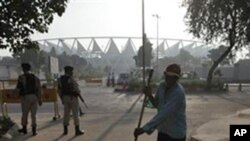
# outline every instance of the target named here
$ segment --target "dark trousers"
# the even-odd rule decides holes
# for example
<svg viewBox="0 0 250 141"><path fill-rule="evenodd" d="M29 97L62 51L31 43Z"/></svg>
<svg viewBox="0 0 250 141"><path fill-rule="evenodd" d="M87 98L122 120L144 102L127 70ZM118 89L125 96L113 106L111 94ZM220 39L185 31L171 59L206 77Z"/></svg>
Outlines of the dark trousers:
<svg viewBox="0 0 250 141"><path fill-rule="evenodd" d="M180 139L176 139L169 136L168 134L162 133L159 132L158 135L157 141L186 141L186 137Z"/></svg>

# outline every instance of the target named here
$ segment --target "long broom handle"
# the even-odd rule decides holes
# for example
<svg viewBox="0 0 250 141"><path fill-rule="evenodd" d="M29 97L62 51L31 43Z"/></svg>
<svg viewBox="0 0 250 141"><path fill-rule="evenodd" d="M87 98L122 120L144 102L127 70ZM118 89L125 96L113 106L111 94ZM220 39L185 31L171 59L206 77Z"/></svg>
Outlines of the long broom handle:
<svg viewBox="0 0 250 141"><path fill-rule="evenodd" d="M144 96L144 98L141 110L138 124L137 128L140 128L143 116L145 107L144 106L145 102L146 104L147 96ZM149 88L150 84L150 81L152 77L153 73L153 69L151 69L149 73L148 81L147 85ZM139 140L138 139L138 136L136 136L135 139L135 141Z"/></svg>

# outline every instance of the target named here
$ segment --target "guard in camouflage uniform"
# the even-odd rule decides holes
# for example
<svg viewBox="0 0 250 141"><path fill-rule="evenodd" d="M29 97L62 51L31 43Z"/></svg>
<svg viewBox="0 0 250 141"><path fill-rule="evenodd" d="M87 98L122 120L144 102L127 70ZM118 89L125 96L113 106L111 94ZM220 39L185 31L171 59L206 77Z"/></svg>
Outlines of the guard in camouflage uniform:
<svg viewBox="0 0 250 141"><path fill-rule="evenodd" d="M19 76L16 88L18 91L21 98L21 104L22 116L21 121L22 127L23 128L18 130L20 133L27 134L28 115L30 111L31 113L32 127L32 131L34 136L37 135L36 128L37 127L36 120L36 115L38 107L38 103L41 107L42 103L41 96L41 91L40 82L39 78L34 75L35 74L30 73L31 68L30 64L26 63L22 63L22 67L24 74L23 74Z"/></svg>
<svg viewBox="0 0 250 141"><path fill-rule="evenodd" d="M68 133L68 128L70 117L70 113L72 109L75 128L75 136L84 134L84 131L80 130L79 125L79 118L78 113L79 107L78 96L80 93L79 85L77 83L73 78L73 67L69 66L65 66L67 67L64 67L65 75L61 76L58 81L58 87L59 95L61 98L62 102L64 106L64 113L63 122L64 130L63 135L67 135Z"/></svg>

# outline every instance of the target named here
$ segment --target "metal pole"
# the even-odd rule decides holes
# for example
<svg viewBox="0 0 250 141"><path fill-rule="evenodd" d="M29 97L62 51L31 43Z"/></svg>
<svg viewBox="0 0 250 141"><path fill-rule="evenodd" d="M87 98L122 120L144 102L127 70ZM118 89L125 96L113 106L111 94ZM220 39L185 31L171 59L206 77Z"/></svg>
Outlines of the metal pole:
<svg viewBox="0 0 250 141"><path fill-rule="evenodd" d="M146 38L145 40L146 36L145 31L144 13L144 0L142 0L142 49L143 53L142 57L143 56L142 60L143 70L142 68L143 80L143 89L145 86L145 82L146 84L145 79L145 44ZM144 96L144 100L142 106L140 115L138 124L137 128L140 128L142 119L143 118L144 108L144 104L146 100L146 96ZM135 138L135 141L137 141L138 137L137 135Z"/></svg>
<svg viewBox="0 0 250 141"><path fill-rule="evenodd" d="M158 68L159 64L159 46L158 42L159 38L159 20L160 16L157 14L155 14L151 16L156 17L157 23L156 27L157 25L157 32L156 30L157 34L156 37L157 35L156 40L156 68Z"/></svg>
<svg viewBox="0 0 250 141"><path fill-rule="evenodd" d="M158 43L159 35L159 16L157 13L157 69L158 71L159 61L159 47Z"/></svg>

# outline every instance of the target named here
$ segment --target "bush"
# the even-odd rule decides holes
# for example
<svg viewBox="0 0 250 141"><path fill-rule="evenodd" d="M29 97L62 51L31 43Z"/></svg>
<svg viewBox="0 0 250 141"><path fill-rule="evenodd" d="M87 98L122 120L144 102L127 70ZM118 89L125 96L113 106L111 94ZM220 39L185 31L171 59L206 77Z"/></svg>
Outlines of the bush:
<svg viewBox="0 0 250 141"><path fill-rule="evenodd" d="M128 86L128 90L131 91L141 92L142 86L142 82L141 82L137 79L129 79ZM151 82L150 86L151 86L153 94L155 91L156 93L156 90L159 84L158 84L155 82Z"/></svg>
<svg viewBox="0 0 250 141"><path fill-rule="evenodd" d="M128 84L128 91L136 91L136 92L140 91L141 87L141 86L140 82L136 79L129 79Z"/></svg>
<svg viewBox="0 0 250 141"><path fill-rule="evenodd" d="M180 82L183 86L187 92L194 91L204 90L204 89L206 86L206 81L200 80L196 79L198 80L184 79L186 80L181 80Z"/></svg>
<svg viewBox="0 0 250 141"><path fill-rule="evenodd" d="M202 91L206 90L207 84L205 80L193 79L184 79L186 80L181 80L180 82L183 86L187 92ZM212 87L211 85L212 89L210 90L215 91L222 91L226 90L224 88L224 82L220 80L213 80L212 83Z"/></svg>

